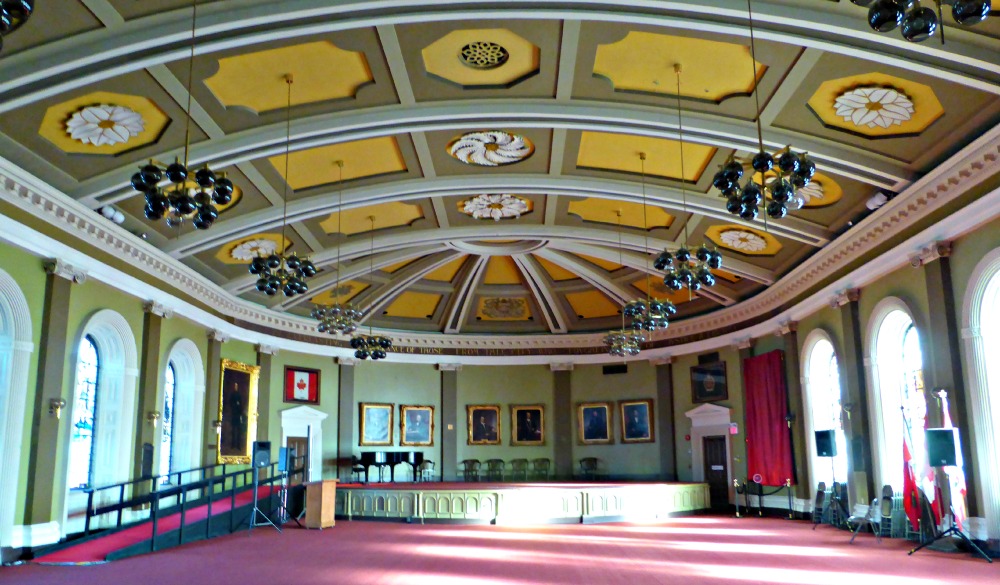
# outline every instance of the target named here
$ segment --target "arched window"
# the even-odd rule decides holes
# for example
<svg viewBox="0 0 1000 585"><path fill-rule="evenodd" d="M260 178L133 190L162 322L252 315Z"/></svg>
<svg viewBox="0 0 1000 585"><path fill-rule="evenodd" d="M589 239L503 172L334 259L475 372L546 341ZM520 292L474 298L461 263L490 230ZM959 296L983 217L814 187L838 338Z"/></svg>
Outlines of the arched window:
<svg viewBox="0 0 1000 585"><path fill-rule="evenodd" d="M82 339L79 349L74 397L72 425L71 429L68 485L70 489L86 488L91 485L98 403L100 360L96 344L92 336L88 335Z"/></svg>
<svg viewBox="0 0 1000 585"><path fill-rule="evenodd" d="M169 362L165 371L164 400L162 412L162 428L159 467L160 483L168 483L173 453L172 448L173 428L175 404L175 386L176 372L173 362Z"/></svg>
<svg viewBox="0 0 1000 585"><path fill-rule="evenodd" d="M832 343L824 334L811 343L807 343L806 378L807 403L809 410L812 431L834 430L836 456L830 458L817 456L815 448L811 451L812 457L814 484L823 481L829 486L834 481L847 481L847 447L842 418L841 391L838 362Z"/></svg>

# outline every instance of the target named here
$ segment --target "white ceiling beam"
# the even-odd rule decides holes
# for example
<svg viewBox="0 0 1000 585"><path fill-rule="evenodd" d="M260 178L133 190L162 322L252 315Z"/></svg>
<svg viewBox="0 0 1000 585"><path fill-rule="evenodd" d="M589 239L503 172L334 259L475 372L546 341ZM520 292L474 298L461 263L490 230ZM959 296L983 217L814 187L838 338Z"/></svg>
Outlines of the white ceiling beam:
<svg viewBox="0 0 1000 585"><path fill-rule="evenodd" d="M568 253L552 249L543 249L535 252L536 255L559 265L576 274L583 279L616 302L623 305L631 301L635 294L630 290L622 286L613 280L608 273L598 269L585 261Z"/></svg>
<svg viewBox="0 0 1000 585"><path fill-rule="evenodd" d="M475 293L484 277L489 257L480 256L472 258L472 262L466 262L458 276L458 284L445 312L444 332L454 334L460 333L469 312L472 308Z"/></svg>
<svg viewBox="0 0 1000 585"><path fill-rule="evenodd" d="M549 284L545 270L529 255L518 254L511 256L522 274L529 289L533 294L551 332L561 334L568 332L569 319L558 297Z"/></svg>
<svg viewBox="0 0 1000 585"><path fill-rule="evenodd" d="M378 317L385 306L412 285L420 280L427 274L461 256L459 252L449 250L420 260L401 270L399 274L392 274L389 281L376 288L374 282L369 290L359 295L356 305L365 312L363 321L367 321L373 317Z"/></svg>

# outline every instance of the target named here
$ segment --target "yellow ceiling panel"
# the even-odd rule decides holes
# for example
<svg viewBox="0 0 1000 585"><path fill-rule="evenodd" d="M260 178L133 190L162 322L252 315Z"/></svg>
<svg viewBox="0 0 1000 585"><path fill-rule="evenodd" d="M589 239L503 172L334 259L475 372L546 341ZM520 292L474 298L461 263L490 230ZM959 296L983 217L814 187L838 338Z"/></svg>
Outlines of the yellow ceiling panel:
<svg viewBox="0 0 1000 585"><path fill-rule="evenodd" d="M369 288L368 284L355 281L341 282L339 286L318 294L311 298L310 301L317 305L328 306L338 303L348 303L360 293Z"/></svg>
<svg viewBox="0 0 1000 585"><path fill-rule="evenodd" d="M661 277L656 277L651 275L649 279L649 286L647 291L647 279L644 277L636 281L632 282L632 286L638 288L643 294L651 296L651 298L663 301L668 300L676 306L689 301L694 298L692 293L686 289L679 291L672 291L663 284Z"/></svg>
<svg viewBox="0 0 1000 585"><path fill-rule="evenodd" d="M412 260L407 260L382 268L382 271L388 273L392 274L401 269L416 261L416 259L410 259Z"/></svg>
<svg viewBox="0 0 1000 585"><path fill-rule="evenodd" d="M736 283L740 281L741 277L727 271L719 269L714 269L710 271L718 278L721 278L730 282Z"/></svg>
<svg viewBox="0 0 1000 585"><path fill-rule="evenodd" d="M772 235L763 231L736 224L713 225L707 229L705 235L708 239L721 248L727 249L744 254L758 256L772 256L778 253L784 246Z"/></svg>
<svg viewBox="0 0 1000 585"><path fill-rule="evenodd" d="M620 307L604 294L596 290L586 291L588 292L570 293L566 294L567 299L576 314L583 318L594 318L614 316L618 314Z"/></svg>
<svg viewBox="0 0 1000 585"><path fill-rule="evenodd" d="M616 91L627 91L677 95L677 75L673 65L681 65L681 95L703 100L720 101L729 96L751 94L755 84L764 74L767 67L756 61L752 71L750 46L695 38L632 31L621 40L613 43L598 46L593 74L608 79Z"/></svg>
<svg viewBox="0 0 1000 585"><path fill-rule="evenodd" d="M157 141L171 120L152 100L139 96L107 92L94 92L53 105L47 109L37 133L65 152L101 155L116 155Z"/></svg>
<svg viewBox="0 0 1000 585"><path fill-rule="evenodd" d="M431 319L436 309L442 298L442 295L436 294L413 292L407 291L399 295L385 310L385 315L391 317L400 317L424 319Z"/></svg>
<svg viewBox="0 0 1000 585"><path fill-rule="evenodd" d="M423 212L420 206L397 201L358 208L348 209L343 212L343 219L338 218L339 213L333 213L320 223L321 228L328 234L336 234L339 226L341 232L348 235L370 231L372 227L372 222L369 218L374 217L374 230L411 225L415 221L424 217Z"/></svg>
<svg viewBox="0 0 1000 585"><path fill-rule="evenodd" d="M528 321L532 316L529 303L526 298L514 297L485 297L480 299L477 311L477 319L484 321Z"/></svg>
<svg viewBox="0 0 1000 585"><path fill-rule="evenodd" d="M454 260L441 266L425 275L424 278L428 280L443 282L451 282L466 260L467 256L464 255Z"/></svg>
<svg viewBox="0 0 1000 585"><path fill-rule="evenodd" d="M581 168L604 169L637 174L641 172L640 152L646 153L645 174L674 179L681 179L680 148L680 141L627 134L585 131L581 134L580 146L576 165ZM709 164L717 149L713 147L684 141L684 181L696 182Z"/></svg>
<svg viewBox="0 0 1000 585"><path fill-rule="evenodd" d="M616 263L586 255L580 254L575 254L575 255L610 272L623 268L621 264Z"/></svg>
<svg viewBox="0 0 1000 585"><path fill-rule="evenodd" d="M882 73L874 72L825 81L807 102L809 108L826 126L864 135L878 137L920 134L944 114L944 108L930 86Z"/></svg>
<svg viewBox="0 0 1000 585"><path fill-rule="evenodd" d="M512 258L505 256L493 256L488 262L482 284L493 285L519 284L522 282L520 272Z"/></svg>
<svg viewBox="0 0 1000 585"><path fill-rule="evenodd" d="M572 272L556 264L536 255L533 255L540 264L554 281L563 281L578 278L578 276Z"/></svg>
<svg viewBox="0 0 1000 585"><path fill-rule="evenodd" d="M364 53L344 50L327 41L318 41L251 53L220 59L217 72L204 82L224 106L241 106L258 113L287 107L288 99L288 86L285 79L288 74L292 76L291 100L293 106L322 101L354 97L359 88L374 81Z"/></svg>
<svg viewBox="0 0 1000 585"><path fill-rule="evenodd" d="M645 228L652 229L669 227L673 222L675 218L660 207L648 204L644 207L641 203L626 202L603 198L588 198L570 202L567 209L567 213L578 216L585 221L615 225L619 222L618 213L621 213L621 225L641 229Z"/></svg>
<svg viewBox="0 0 1000 585"><path fill-rule="evenodd" d="M294 190L339 182L340 170L334 162L343 161L343 181L405 171L407 168L395 137L391 136L381 137L328 145L310 149L292 152L289 161L289 177L285 177L285 154L273 156L268 159L280 175L288 181L290 187Z"/></svg>

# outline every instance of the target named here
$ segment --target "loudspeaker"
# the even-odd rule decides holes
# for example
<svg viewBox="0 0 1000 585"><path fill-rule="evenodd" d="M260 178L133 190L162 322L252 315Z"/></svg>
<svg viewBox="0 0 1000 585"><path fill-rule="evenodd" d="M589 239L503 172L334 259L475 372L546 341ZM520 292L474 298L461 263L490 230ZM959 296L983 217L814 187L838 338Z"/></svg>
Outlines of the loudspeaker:
<svg viewBox="0 0 1000 585"><path fill-rule="evenodd" d="M837 449L834 430L823 430L821 431L815 431L815 439L817 454L818 457L835 457L837 454Z"/></svg>
<svg viewBox="0 0 1000 585"><path fill-rule="evenodd" d="M255 467L267 467L271 462L271 445L270 441L254 441L252 447L252 465Z"/></svg>
<svg viewBox="0 0 1000 585"><path fill-rule="evenodd" d="M141 456L141 476L144 478L149 478L153 477L153 457L154 449L152 443L144 443L142 447Z"/></svg>
<svg viewBox="0 0 1000 585"><path fill-rule="evenodd" d="M934 467L941 466L955 466L957 463L957 451L959 447L958 429L953 428L926 429L926 442L928 454L929 464Z"/></svg>
<svg viewBox="0 0 1000 585"><path fill-rule="evenodd" d="M279 450L279 455L277 467L277 471L282 473L288 471L289 467L288 463L289 453L289 449L286 447L280 447Z"/></svg>

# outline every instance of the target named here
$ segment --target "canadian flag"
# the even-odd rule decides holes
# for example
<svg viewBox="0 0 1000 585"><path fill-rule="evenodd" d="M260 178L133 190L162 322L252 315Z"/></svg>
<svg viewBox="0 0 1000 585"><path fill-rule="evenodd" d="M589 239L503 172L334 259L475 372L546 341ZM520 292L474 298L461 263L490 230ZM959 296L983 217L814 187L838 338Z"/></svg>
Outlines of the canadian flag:
<svg viewBox="0 0 1000 585"><path fill-rule="evenodd" d="M294 372L293 385L293 396L295 400L309 400L310 398L309 388L310 384L310 374L307 372L298 371Z"/></svg>

